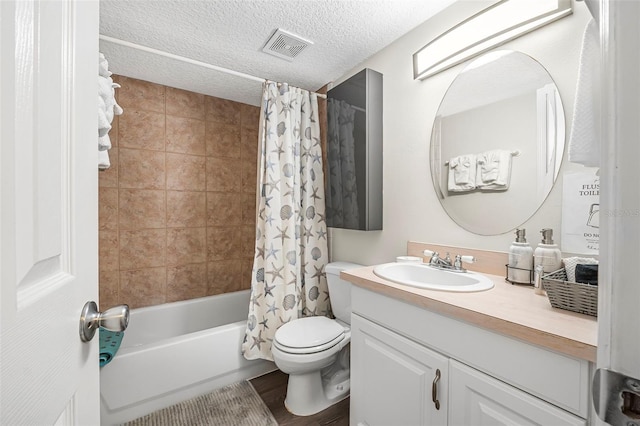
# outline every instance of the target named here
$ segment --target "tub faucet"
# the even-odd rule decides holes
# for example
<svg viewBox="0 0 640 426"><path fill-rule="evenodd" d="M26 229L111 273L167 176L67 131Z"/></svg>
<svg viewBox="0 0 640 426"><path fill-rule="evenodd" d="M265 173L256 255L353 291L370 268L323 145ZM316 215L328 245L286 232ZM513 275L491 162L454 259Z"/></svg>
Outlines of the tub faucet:
<svg viewBox="0 0 640 426"><path fill-rule="evenodd" d="M429 265L441 269L443 269L455 272L468 272L462 266L463 263L473 263L477 260L472 256L468 256L456 255L454 260L452 261L449 253L446 253L445 259L441 258L438 252L432 251L427 249L422 252L426 256L430 256Z"/></svg>

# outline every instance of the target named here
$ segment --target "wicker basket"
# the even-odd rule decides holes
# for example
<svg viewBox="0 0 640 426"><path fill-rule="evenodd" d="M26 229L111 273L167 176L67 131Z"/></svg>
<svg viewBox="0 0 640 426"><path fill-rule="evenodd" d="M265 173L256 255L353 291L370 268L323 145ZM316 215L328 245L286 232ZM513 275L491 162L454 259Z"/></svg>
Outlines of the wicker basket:
<svg viewBox="0 0 640 426"><path fill-rule="evenodd" d="M568 282L565 269L564 268L542 276L542 282L552 307L576 312L593 316L597 316L598 286L572 282Z"/></svg>

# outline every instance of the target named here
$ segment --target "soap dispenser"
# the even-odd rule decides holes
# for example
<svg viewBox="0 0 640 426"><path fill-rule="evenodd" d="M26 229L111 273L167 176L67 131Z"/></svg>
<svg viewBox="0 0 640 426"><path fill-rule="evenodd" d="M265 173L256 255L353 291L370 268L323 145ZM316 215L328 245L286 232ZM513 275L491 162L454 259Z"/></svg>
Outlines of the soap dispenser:
<svg viewBox="0 0 640 426"><path fill-rule="evenodd" d="M533 249L526 240L526 229L516 229L516 239L511 245L509 249L509 262L507 270L507 280L512 283L525 284L531 284L531 272L533 268Z"/></svg>
<svg viewBox="0 0 640 426"><path fill-rule="evenodd" d="M542 241L535 250L534 255L535 261L534 259L535 266L542 265L544 273L548 273L553 272L562 268L562 259L561 252L558 247L553 241L553 229L546 228L541 230L542 237Z"/></svg>

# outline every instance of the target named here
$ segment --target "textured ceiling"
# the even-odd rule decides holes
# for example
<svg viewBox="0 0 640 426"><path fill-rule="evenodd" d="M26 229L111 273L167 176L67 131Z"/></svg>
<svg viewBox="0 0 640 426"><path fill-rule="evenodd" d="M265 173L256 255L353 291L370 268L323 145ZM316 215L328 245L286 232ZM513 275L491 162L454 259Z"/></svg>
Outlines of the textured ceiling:
<svg viewBox="0 0 640 426"><path fill-rule="evenodd" d="M107 36L270 80L281 81L310 90L315 90L340 77L354 67L455 1L451 0L291 0L287 1L249 0L100 0L100 34ZM119 74L254 105L259 104L261 94L260 83L171 59L101 40L100 49L108 59L112 71ZM313 42L292 62L271 56L261 51L265 42L277 28L285 29Z"/></svg>

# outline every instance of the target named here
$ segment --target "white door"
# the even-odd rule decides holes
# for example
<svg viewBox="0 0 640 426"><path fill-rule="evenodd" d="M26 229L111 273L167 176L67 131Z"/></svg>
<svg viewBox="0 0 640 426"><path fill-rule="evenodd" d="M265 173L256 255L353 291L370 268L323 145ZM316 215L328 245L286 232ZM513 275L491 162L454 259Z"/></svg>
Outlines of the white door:
<svg viewBox="0 0 640 426"><path fill-rule="evenodd" d="M379 426L410 425L446 425L448 406L448 358L361 317L353 314L351 318L351 402L350 423L356 425Z"/></svg>
<svg viewBox="0 0 640 426"><path fill-rule="evenodd" d="M615 384L615 373L599 383L602 390L595 398L596 404L600 406L599 415L604 416L607 396L610 408L606 423L632 425L639 424L640 414L640 275L638 269L640 258L640 128L640 54L640 1L600 0L600 22L601 44L603 48L603 119L601 173L601 263L598 324L599 328L597 364L600 372L605 369L636 379ZM607 391L604 381L613 384L614 389Z"/></svg>
<svg viewBox="0 0 640 426"><path fill-rule="evenodd" d="M0 348L0 425L99 424L99 393L98 338L89 343L82 343L79 336L79 321L81 309L87 300L97 300L97 109L98 21L98 1L48 0L0 1Z"/></svg>

